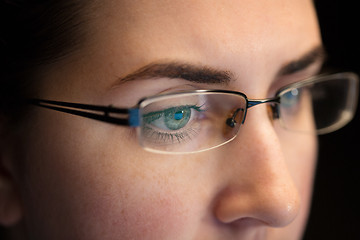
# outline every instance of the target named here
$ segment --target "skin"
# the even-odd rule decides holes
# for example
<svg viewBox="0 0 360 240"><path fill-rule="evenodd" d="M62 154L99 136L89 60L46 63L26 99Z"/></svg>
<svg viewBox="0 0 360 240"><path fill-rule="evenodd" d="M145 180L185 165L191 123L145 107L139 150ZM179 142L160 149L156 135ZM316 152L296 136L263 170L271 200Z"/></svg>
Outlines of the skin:
<svg viewBox="0 0 360 240"><path fill-rule="evenodd" d="M311 134L300 134L282 129L268 117L267 107L263 105L250 110L237 138L224 146L207 152L183 155L168 155L152 153L142 149L137 142L135 130L35 107L31 111L31 115L20 129L1 149L2 164L7 173L2 175L2 188L0 223L23 234L23 239L241 239L255 240L264 239L284 240L301 239L309 211L317 147L316 137ZM119 78L124 77L147 64L157 62L178 61L232 72L233 78L228 84L190 84L197 88L224 89L244 92L251 98L272 97L276 90L287 84L298 81L315 74L319 67L319 62L299 72L280 76L278 73L282 66L301 57L322 43L313 6L309 0L273 0L209 1L185 0L127 1L105 0L95 7L85 26L91 34L78 51L44 70L39 79L38 98L100 105L133 106L140 98L188 86L188 80L160 78L119 82Z"/></svg>

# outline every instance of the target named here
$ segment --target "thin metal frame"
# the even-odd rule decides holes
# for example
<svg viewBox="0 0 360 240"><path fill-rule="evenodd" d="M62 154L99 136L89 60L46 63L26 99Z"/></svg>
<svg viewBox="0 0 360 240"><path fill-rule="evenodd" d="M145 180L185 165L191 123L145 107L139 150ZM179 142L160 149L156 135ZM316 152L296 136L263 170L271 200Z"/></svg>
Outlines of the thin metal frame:
<svg viewBox="0 0 360 240"><path fill-rule="evenodd" d="M234 91L222 90L195 90L193 91L187 91L176 93L165 94L141 99L135 108L118 108L111 105L107 106L93 105L76 103L38 99L30 99L29 102L34 105L53 110L66 113L113 124L127 126L136 127L140 126L140 120L139 111L144 102L145 103L157 101L161 98L165 98L178 95L204 93L219 93L226 94L241 95L246 101L246 109L244 109L244 117L243 124L246 117L247 109L265 103L280 103L280 97L277 96L273 98L261 99L248 99L244 93Z"/></svg>
<svg viewBox="0 0 360 240"><path fill-rule="evenodd" d="M274 103L275 105L272 109L274 118L278 118L278 104L280 104L281 95L289 90L305 86L306 85L338 78L356 79L356 83L352 90L351 97L356 98L358 97L358 78L356 74L352 73L338 73L336 74L319 76L291 84L282 88L276 92L275 97L263 99L249 99L244 93L235 91L223 90L199 90L179 92L154 96L141 99L135 107L131 108L119 108L111 106L103 106L57 101L38 99L30 99L29 102L34 105L62 112L113 124L134 127L140 126L140 110L142 106L145 103L156 101L162 98L184 94L209 93L219 93L241 95L246 101L246 109L244 109L244 118L242 123L244 123L248 109L255 106L266 103ZM357 101L353 101L353 105L349 107L355 112ZM329 129L324 131L324 133L331 132ZM344 123L340 123L341 126L345 125ZM335 126L335 130L339 128ZM354 112L351 117L354 115Z"/></svg>

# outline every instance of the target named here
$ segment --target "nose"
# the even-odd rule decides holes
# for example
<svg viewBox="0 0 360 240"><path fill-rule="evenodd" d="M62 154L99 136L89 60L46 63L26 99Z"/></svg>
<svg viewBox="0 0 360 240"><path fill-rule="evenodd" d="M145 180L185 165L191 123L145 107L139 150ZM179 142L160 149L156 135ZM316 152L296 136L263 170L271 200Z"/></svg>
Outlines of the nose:
<svg viewBox="0 0 360 240"><path fill-rule="evenodd" d="M281 145L273 126L267 115L266 111L262 111L258 109L249 114L245 125L241 127L239 134L233 141L222 148L226 157L223 157L221 163L221 172L224 183L218 193L214 209L214 214L219 221L226 224L238 222L242 220L251 220L273 227L282 227L287 225L295 219L299 211L300 200L298 192L291 175L288 170L287 162L282 152Z"/></svg>

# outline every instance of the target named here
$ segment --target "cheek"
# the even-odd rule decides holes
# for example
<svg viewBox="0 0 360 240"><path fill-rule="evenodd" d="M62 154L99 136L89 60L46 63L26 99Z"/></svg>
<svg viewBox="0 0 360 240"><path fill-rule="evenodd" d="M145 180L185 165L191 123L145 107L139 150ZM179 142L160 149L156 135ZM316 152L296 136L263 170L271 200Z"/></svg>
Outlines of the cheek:
<svg viewBox="0 0 360 240"><path fill-rule="evenodd" d="M84 212L88 211L90 213L82 216L86 219L79 219L83 224L84 220L88 223L81 228L85 230L92 228L91 234L83 233L80 235L97 236L102 232L106 232L106 239L115 239L120 236L124 239L140 239L147 235L147 239L170 239L178 236L184 238L185 230L189 230L187 226L187 214L188 210L179 200L181 197L161 190L153 189L150 191L139 188L135 186L120 194L112 192L110 197L97 197L89 202ZM98 237L93 238L98 240Z"/></svg>
<svg viewBox="0 0 360 240"><path fill-rule="evenodd" d="M55 129L34 129L36 137L28 139L27 164L25 171L23 196L26 203L25 209L27 213L25 218L36 239L120 239L140 239L145 235L152 239L174 239L174 235L180 238L186 238L184 229L191 229L189 218L191 202L190 197L186 195L186 185L173 170L179 166L162 164L164 159L150 159L141 154L131 138L126 138L128 144L118 143L126 140L117 138L121 133L111 134L112 130L97 132L91 132L85 129L97 129L93 126L84 128L73 120L71 125L77 127L61 126L57 129L69 129L60 132Z"/></svg>
<svg viewBox="0 0 360 240"><path fill-rule="evenodd" d="M120 167L116 166L111 166L100 168L94 165L88 173L90 173L90 178L89 182L92 187L83 188L80 190L82 196L77 203L78 217L77 222L84 224L81 228L88 232L90 230L93 234L81 233L81 235L98 236L99 232L106 232L106 236L110 239L115 239L120 236L124 239L140 239L147 235L147 239L169 239L175 236L184 236L185 230L189 229L188 223L190 208L182 186L175 176L170 176L161 171L157 171L154 164L146 164L143 159L135 159L129 158L118 159L119 154L116 158L110 157L106 159L113 159L132 162L132 164L124 164ZM99 172L107 173L99 176ZM146 159L147 162L153 159Z"/></svg>

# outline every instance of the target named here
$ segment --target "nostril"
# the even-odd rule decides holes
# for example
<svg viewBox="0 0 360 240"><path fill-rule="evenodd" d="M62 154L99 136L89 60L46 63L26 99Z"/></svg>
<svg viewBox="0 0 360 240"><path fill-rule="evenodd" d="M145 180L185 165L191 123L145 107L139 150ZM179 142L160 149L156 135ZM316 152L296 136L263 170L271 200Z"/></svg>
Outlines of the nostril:
<svg viewBox="0 0 360 240"><path fill-rule="evenodd" d="M237 229L237 231L240 231L253 228L254 230L255 228L258 230L263 227L267 227L267 223L261 221L261 220L253 218L248 217L244 217L244 218L239 219L230 223L228 223L228 226L234 228L232 229Z"/></svg>

